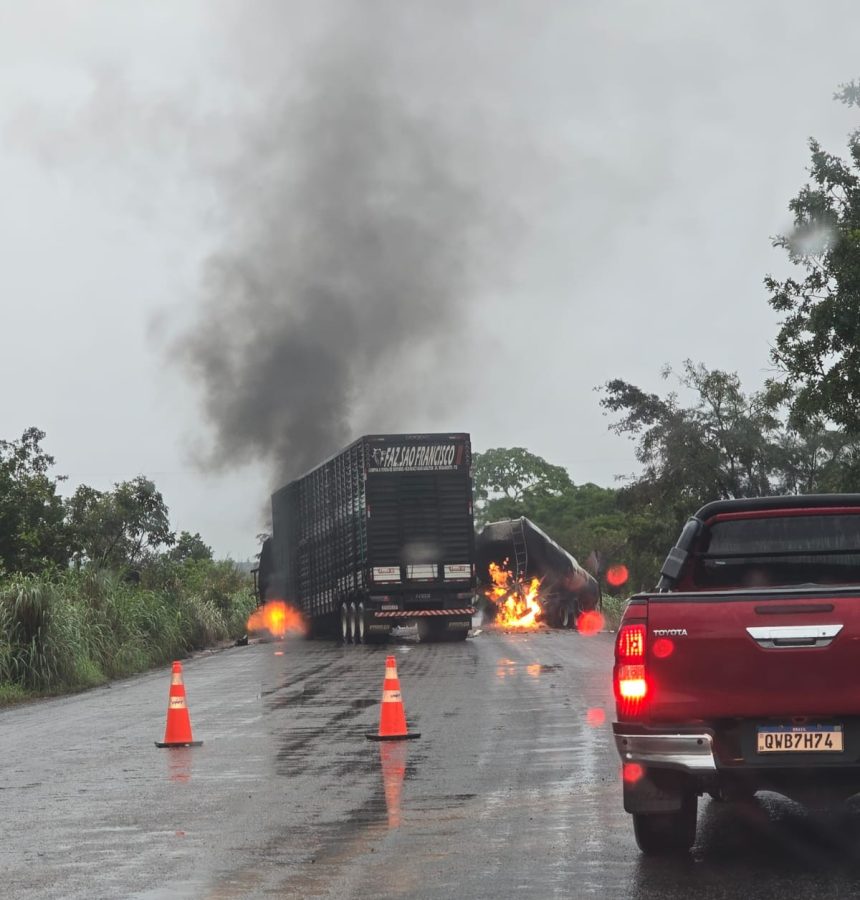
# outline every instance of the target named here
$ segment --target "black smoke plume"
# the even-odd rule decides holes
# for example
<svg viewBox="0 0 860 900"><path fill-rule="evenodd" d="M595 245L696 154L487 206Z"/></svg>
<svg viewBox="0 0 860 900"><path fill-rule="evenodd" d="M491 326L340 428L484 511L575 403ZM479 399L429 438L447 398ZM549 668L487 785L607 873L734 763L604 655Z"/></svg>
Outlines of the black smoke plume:
<svg viewBox="0 0 860 900"><path fill-rule="evenodd" d="M298 476L362 432L454 425L430 420L451 386L438 373L455 371L470 347L468 309L482 229L480 193L464 172L476 165L430 116L414 110L409 94L384 63L372 36L360 33L327 49L309 72L301 95L269 103L262 120L248 131L239 174L222 179L222 199L232 232L223 249L209 261L194 326L178 343L180 354L201 386L205 413L216 440L206 462L216 468L257 460L271 465L276 483Z"/></svg>

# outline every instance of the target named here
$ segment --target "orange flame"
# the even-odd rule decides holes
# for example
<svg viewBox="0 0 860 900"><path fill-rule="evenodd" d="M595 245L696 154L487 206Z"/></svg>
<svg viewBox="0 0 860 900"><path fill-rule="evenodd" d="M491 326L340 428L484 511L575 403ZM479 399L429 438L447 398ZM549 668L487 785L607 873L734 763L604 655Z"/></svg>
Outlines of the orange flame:
<svg viewBox="0 0 860 900"><path fill-rule="evenodd" d="M294 607L280 600L270 600L255 610L248 619L247 626L248 632L268 632L273 638L283 638L287 633L306 634L307 627L301 612Z"/></svg>
<svg viewBox="0 0 860 900"><path fill-rule="evenodd" d="M513 572L505 567L509 560L504 560L501 566L490 562L489 573L493 586L485 590L486 597L497 607L495 622L502 627L512 627L530 629L539 627L539 615L543 612L538 600L541 579L533 577L528 584L516 578Z"/></svg>

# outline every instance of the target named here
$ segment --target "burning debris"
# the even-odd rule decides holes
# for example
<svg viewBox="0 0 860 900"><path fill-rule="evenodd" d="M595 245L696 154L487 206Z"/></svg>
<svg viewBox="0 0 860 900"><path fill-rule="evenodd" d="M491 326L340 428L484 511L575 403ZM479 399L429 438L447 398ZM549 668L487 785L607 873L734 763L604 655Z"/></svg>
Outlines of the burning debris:
<svg viewBox="0 0 860 900"><path fill-rule="evenodd" d="M509 560L505 559L501 565L491 562L487 568L493 585L485 590L485 595L495 606L495 623L503 627L529 629L537 628L543 617L542 609L539 599L541 579L534 577L529 580L519 579L508 567Z"/></svg>
<svg viewBox="0 0 860 900"><path fill-rule="evenodd" d="M600 589L596 579L579 564L574 557L526 517L487 524L477 536L475 551L477 574L485 595L493 605L491 611L497 613L495 621L504 627L534 629L540 625L565 629L576 628L582 632L592 633L602 628Z"/></svg>
<svg viewBox="0 0 860 900"><path fill-rule="evenodd" d="M249 634L256 633L276 639L280 639L289 633L304 635L307 631L307 626L300 611L280 600L270 600L256 609L248 619L247 628Z"/></svg>

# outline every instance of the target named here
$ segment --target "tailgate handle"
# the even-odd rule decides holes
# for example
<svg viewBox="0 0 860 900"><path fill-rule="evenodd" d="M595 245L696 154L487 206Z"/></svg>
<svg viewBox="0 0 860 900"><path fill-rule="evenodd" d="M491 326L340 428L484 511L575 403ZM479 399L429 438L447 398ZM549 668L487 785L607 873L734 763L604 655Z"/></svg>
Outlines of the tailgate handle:
<svg viewBox="0 0 860 900"><path fill-rule="evenodd" d="M746 627L747 632L761 647L769 649L808 647L824 647L829 645L835 637L843 628L843 624L826 624L824 625L767 626Z"/></svg>

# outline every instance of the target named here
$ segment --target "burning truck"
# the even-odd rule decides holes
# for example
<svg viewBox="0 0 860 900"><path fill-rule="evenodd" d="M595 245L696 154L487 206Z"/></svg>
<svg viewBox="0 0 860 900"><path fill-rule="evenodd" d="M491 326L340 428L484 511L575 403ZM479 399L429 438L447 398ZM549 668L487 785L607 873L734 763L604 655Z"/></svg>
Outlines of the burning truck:
<svg viewBox="0 0 860 900"><path fill-rule="evenodd" d="M575 558L526 517L487 524L476 538L475 553L478 581L490 603L489 614L497 624L511 627L530 628L542 624L557 628L575 628L584 614L599 610L602 601L598 581L578 563Z"/></svg>
<svg viewBox="0 0 860 900"><path fill-rule="evenodd" d="M309 636L338 635L345 644L384 643L393 627L416 623L421 641L464 641L471 626L475 577L470 438L466 433L366 435L272 495L272 535L263 544L255 580L258 602L288 600L300 613Z"/></svg>

